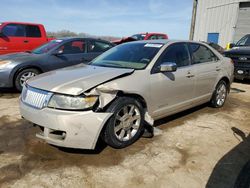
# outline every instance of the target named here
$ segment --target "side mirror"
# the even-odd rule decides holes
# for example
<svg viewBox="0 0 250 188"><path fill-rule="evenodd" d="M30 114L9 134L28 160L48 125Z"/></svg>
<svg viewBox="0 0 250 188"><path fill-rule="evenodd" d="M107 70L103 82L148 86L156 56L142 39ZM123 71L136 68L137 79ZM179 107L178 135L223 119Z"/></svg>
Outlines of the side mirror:
<svg viewBox="0 0 250 188"><path fill-rule="evenodd" d="M177 64L172 62L164 62L166 63L162 63L159 68L160 68L160 72L173 72L177 70Z"/></svg>
<svg viewBox="0 0 250 188"><path fill-rule="evenodd" d="M63 50L57 50L52 53L52 54L56 56L59 56L63 54Z"/></svg>
<svg viewBox="0 0 250 188"><path fill-rule="evenodd" d="M233 48L235 45L234 43L229 43L229 49Z"/></svg>

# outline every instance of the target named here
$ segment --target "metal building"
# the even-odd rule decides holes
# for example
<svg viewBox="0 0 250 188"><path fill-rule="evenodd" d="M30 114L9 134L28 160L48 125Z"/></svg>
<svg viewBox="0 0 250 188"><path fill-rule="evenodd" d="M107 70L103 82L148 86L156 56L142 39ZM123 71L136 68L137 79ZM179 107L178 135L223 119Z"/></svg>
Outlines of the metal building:
<svg viewBox="0 0 250 188"><path fill-rule="evenodd" d="M227 43L232 42L237 42L240 38L246 34L250 34L250 0L194 0L193 13L190 35L190 40L205 41L209 41L217 43L223 47L226 47Z"/></svg>

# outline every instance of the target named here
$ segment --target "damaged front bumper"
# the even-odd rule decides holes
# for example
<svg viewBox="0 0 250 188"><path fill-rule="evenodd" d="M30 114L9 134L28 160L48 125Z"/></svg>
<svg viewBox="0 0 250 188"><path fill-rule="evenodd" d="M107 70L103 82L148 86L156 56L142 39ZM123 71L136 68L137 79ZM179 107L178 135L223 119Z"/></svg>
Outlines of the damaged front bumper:
<svg viewBox="0 0 250 188"><path fill-rule="evenodd" d="M63 147L75 148L86 149L94 149L95 147L101 131L106 122L112 115L112 113L102 112L102 113L90 111L71 111L51 109L51 108L36 109L25 104L20 100L20 108L21 116L27 120L31 122L40 126L43 131L36 136L40 138L44 139L47 143L58 146Z"/></svg>

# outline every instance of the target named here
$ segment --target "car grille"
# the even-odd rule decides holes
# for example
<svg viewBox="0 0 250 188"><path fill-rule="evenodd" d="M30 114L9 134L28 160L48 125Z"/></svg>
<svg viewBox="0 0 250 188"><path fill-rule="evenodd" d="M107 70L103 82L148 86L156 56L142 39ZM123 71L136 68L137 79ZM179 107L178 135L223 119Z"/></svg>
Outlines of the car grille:
<svg viewBox="0 0 250 188"><path fill-rule="evenodd" d="M235 67L239 67L250 68L250 56L248 55L228 55L228 57L229 57L233 60L234 64ZM242 59L239 59L243 57L247 59L243 60L240 60Z"/></svg>
<svg viewBox="0 0 250 188"><path fill-rule="evenodd" d="M28 87L24 86L22 92L21 97L23 102L28 105L35 108L40 109L41 109L45 106L46 106L51 96L51 93L48 92L43 90L37 89L30 87Z"/></svg>

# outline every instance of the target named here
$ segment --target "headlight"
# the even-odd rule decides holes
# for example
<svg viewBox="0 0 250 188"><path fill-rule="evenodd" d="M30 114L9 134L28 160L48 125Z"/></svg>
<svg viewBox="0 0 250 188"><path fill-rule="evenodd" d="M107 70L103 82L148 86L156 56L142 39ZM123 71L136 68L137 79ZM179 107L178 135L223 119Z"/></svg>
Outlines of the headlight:
<svg viewBox="0 0 250 188"><path fill-rule="evenodd" d="M54 94L51 98L48 104L48 107L53 108L69 110L84 110L89 109L93 107L97 101L98 97L96 96L71 96L56 94Z"/></svg>
<svg viewBox="0 0 250 188"><path fill-rule="evenodd" d="M4 69L7 65L11 63L11 61L7 60L2 60L4 61L0 61L0 69Z"/></svg>

